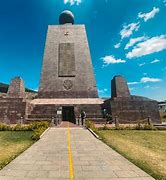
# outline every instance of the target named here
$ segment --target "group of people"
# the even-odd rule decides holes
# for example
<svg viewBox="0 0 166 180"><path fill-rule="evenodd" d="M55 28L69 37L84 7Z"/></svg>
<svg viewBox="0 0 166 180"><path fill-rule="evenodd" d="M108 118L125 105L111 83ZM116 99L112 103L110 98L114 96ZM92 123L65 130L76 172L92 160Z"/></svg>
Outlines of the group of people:
<svg viewBox="0 0 166 180"><path fill-rule="evenodd" d="M83 126L85 122L86 115L85 111L81 110L81 112L79 113L77 113L76 119L78 122L78 124L81 124ZM80 121L81 119L81 123Z"/></svg>
<svg viewBox="0 0 166 180"><path fill-rule="evenodd" d="M82 109L80 113L77 112L76 115L77 113L76 118L78 124L83 126L85 122L86 116L87 118L85 111L83 110ZM106 123L112 123L112 116L108 113L106 109L104 109L102 110L103 118L106 119Z"/></svg>

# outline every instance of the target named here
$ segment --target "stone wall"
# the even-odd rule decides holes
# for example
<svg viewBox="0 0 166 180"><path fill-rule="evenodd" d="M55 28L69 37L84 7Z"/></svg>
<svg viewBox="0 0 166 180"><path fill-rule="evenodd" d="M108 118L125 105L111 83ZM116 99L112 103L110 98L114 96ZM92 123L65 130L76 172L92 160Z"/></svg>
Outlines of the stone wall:
<svg viewBox="0 0 166 180"><path fill-rule="evenodd" d="M26 102L22 100L24 99L18 98L2 98L4 99L0 99L0 122L3 123L8 123L13 124L20 123L21 121L21 116L23 120L25 118L26 106Z"/></svg>
<svg viewBox="0 0 166 180"><path fill-rule="evenodd" d="M136 123L140 120L145 120L146 122L149 117L150 117L153 123L161 123L160 114L159 115L158 105L157 101L146 98L145 97L135 96L130 95L130 92L128 87L127 82L122 76L116 76L111 80L111 85L112 97L104 102L103 107L103 108L107 109L108 113L112 115L113 120L118 119L119 123L126 123L124 124Z"/></svg>
<svg viewBox="0 0 166 180"><path fill-rule="evenodd" d="M112 116L112 117L114 121L115 117L119 120L120 123L128 124L131 123L136 123L140 120L147 120L149 116L150 117L153 123L161 123L160 116L158 109L158 105L157 101L151 100L147 98L136 96L130 96L132 97L124 98L116 98L110 99L105 101L104 106Z"/></svg>
<svg viewBox="0 0 166 180"><path fill-rule="evenodd" d="M30 114L29 112L28 119L31 120L46 120L50 119L50 121L52 117L56 117L57 113L57 109L58 110L63 108L61 107L70 106L74 107L75 118L79 116L81 112L81 110L85 111L87 116L87 119L92 120L98 122L98 121L103 122L104 122L104 120L102 114L101 105L97 104L98 105L94 104L74 105L67 105L63 104L59 105L53 104L48 104L42 105L44 104L40 104L36 105L33 105L33 109L32 107Z"/></svg>

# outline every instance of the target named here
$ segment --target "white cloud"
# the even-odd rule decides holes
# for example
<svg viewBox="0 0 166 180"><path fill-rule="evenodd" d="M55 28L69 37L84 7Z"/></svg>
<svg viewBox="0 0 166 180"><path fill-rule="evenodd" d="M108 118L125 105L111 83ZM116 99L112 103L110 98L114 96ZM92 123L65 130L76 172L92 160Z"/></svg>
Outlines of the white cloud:
<svg viewBox="0 0 166 180"><path fill-rule="evenodd" d="M146 63L145 62L143 63L137 64L141 67L144 66Z"/></svg>
<svg viewBox="0 0 166 180"><path fill-rule="evenodd" d="M158 82L163 81L161 79L157 78L144 77L143 78L142 77L140 81L141 83L154 82Z"/></svg>
<svg viewBox="0 0 166 180"><path fill-rule="evenodd" d="M141 41L143 41L147 39L147 37L143 36L141 37L135 38L131 38L127 45L126 44L125 49L127 49L132 46Z"/></svg>
<svg viewBox="0 0 166 180"><path fill-rule="evenodd" d="M152 61L151 60L151 64L158 63L161 61L157 59L156 59Z"/></svg>
<svg viewBox="0 0 166 180"><path fill-rule="evenodd" d="M159 87L157 86L150 86L148 85L143 88L148 89L153 89L151 90L159 89Z"/></svg>
<svg viewBox="0 0 166 180"><path fill-rule="evenodd" d="M110 56L106 56L101 58L103 61L105 65L113 64L124 63L127 61L120 59L114 59L116 58L112 55L108 55Z"/></svg>
<svg viewBox="0 0 166 180"><path fill-rule="evenodd" d="M138 16L139 18L143 18L145 22L152 18L154 18L154 16L161 10L159 8L153 7L153 10L148 13L139 13Z"/></svg>
<svg viewBox="0 0 166 180"><path fill-rule="evenodd" d="M145 62L138 64L140 67L145 66L143 65L150 64L159 63L160 61L161 60L156 59L154 60L149 63L145 63Z"/></svg>
<svg viewBox="0 0 166 180"><path fill-rule="evenodd" d="M71 6L77 4L75 5L79 5L82 1L83 0L64 0L64 2L65 4L70 3Z"/></svg>
<svg viewBox="0 0 166 180"><path fill-rule="evenodd" d="M160 82L163 80L158 78L142 77L140 81L138 83L137 81L133 82L129 82L128 85L134 85L146 83L151 82L151 83Z"/></svg>
<svg viewBox="0 0 166 180"><path fill-rule="evenodd" d="M130 82L126 84L130 85L133 85L140 84L140 82Z"/></svg>
<svg viewBox="0 0 166 180"><path fill-rule="evenodd" d="M133 48L131 52L127 53L126 57L130 59L135 57L139 57L150 54L161 51L165 49L166 49L166 36L164 35L160 35L162 36L157 36L144 41L144 42L139 43Z"/></svg>
<svg viewBox="0 0 166 180"><path fill-rule="evenodd" d="M139 22L137 23L132 23L127 25L123 25L123 29L120 31L121 39L127 38L128 37L132 35L134 31L138 31L138 30L140 26Z"/></svg>
<svg viewBox="0 0 166 180"><path fill-rule="evenodd" d="M164 6L166 6L166 0L163 0Z"/></svg>
<svg viewBox="0 0 166 180"><path fill-rule="evenodd" d="M37 88L32 88L32 90L38 92L39 89Z"/></svg>
<svg viewBox="0 0 166 180"><path fill-rule="evenodd" d="M151 87L148 85L143 88L148 89Z"/></svg>
<svg viewBox="0 0 166 180"><path fill-rule="evenodd" d="M131 91L132 91L136 89L137 88L132 88L134 87L128 89Z"/></svg>
<svg viewBox="0 0 166 180"><path fill-rule="evenodd" d="M116 43L118 44L114 45L114 48L118 48L122 45L120 43Z"/></svg>

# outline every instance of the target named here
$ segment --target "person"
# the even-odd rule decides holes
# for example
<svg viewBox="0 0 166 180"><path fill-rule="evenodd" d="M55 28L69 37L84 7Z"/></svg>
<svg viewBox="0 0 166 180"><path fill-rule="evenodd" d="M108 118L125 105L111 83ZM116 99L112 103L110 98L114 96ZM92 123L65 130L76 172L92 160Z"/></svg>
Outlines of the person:
<svg viewBox="0 0 166 180"><path fill-rule="evenodd" d="M85 111L82 110L81 113L81 121L82 127L84 125L84 121L86 117L86 115Z"/></svg>
<svg viewBox="0 0 166 180"><path fill-rule="evenodd" d="M106 109L103 109L102 114L103 112L103 118L106 119L106 125L108 123L112 123L112 116L108 113Z"/></svg>
<svg viewBox="0 0 166 180"><path fill-rule="evenodd" d="M75 112L76 124L79 125L79 120L80 122L79 118L80 120L80 114L77 108L75 108Z"/></svg>
<svg viewBox="0 0 166 180"><path fill-rule="evenodd" d="M107 116L107 110L105 109L104 108L102 112L103 114L103 118L106 118Z"/></svg>

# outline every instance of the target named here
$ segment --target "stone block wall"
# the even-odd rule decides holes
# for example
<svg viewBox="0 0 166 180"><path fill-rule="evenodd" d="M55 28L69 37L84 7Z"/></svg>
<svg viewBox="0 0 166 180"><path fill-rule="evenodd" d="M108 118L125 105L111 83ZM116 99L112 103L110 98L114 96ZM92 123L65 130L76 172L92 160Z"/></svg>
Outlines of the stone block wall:
<svg viewBox="0 0 166 180"><path fill-rule="evenodd" d="M13 124L20 123L21 121L21 117L25 118L26 110L26 102L19 98L2 98L4 99L0 99L0 122L3 123L8 123Z"/></svg>
<svg viewBox="0 0 166 180"><path fill-rule="evenodd" d="M93 104L75 105L58 105L48 104L42 105L44 104L37 104L39 105L34 105L31 112L29 113L28 118L32 120L32 119L37 120L37 119L40 120L40 119L43 120L45 119L46 120L50 119L50 121L52 117L56 117L57 110L61 109L64 106L73 106L74 108L75 118L79 116L81 112L81 110L85 111L87 116L87 119L92 120L97 122L99 119L104 122L102 113L102 109L101 105L97 104L98 105Z"/></svg>
<svg viewBox="0 0 166 180"><path fill-rule="evenodd" d="M149 118L147 117L150 117L153 123L161 123L161 121L158 109L158 105L157 101L151 100L147 98L136 96L132 96L129 98L113 98L106 101L105 100L104 106L108 111L111 115L112 113L113 120L114 120L116 116L120 123L128 124L131 123L137 123L139 119L140 120L145 120Z"/></svg>

